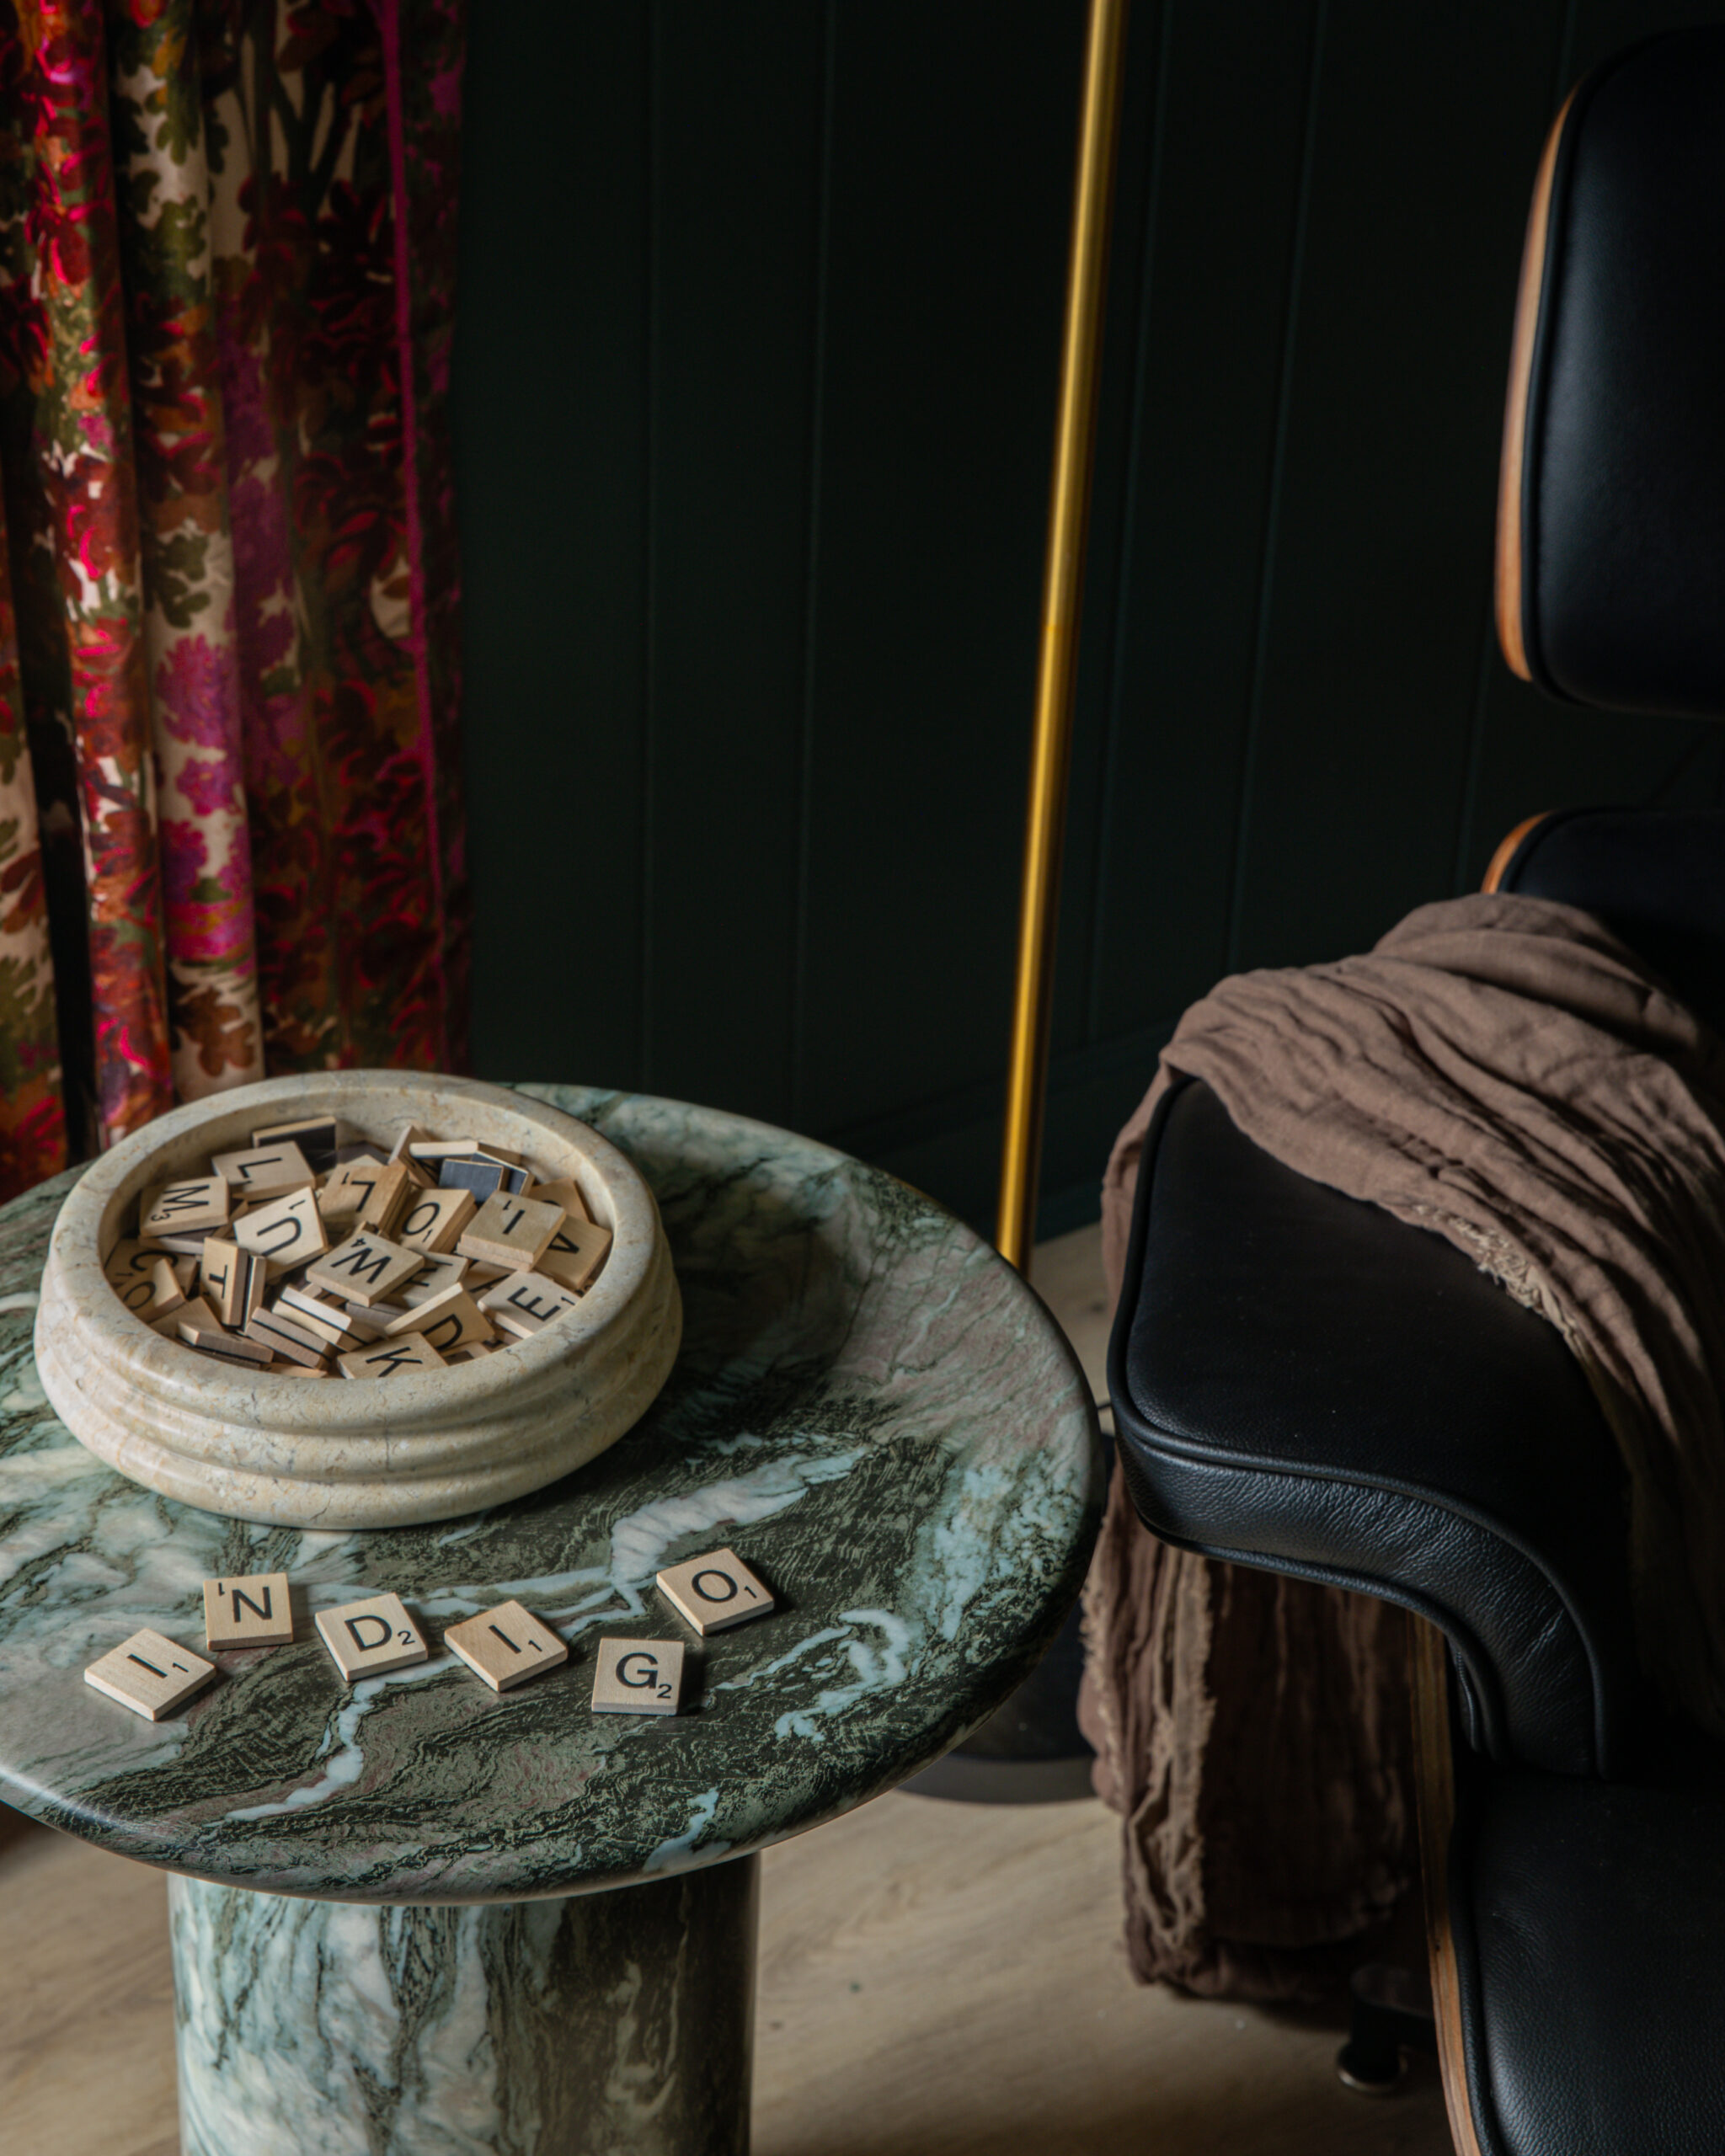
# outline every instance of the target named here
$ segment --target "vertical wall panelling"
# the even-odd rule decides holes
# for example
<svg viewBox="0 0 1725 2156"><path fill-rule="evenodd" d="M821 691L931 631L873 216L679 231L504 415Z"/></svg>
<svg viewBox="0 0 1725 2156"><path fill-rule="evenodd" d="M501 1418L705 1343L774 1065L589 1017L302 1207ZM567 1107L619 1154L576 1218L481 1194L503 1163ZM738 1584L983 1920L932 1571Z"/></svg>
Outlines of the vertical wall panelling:
<svg viewBox="0 0 1725 2156"><path fill-rule="evenodd" d="M1146 312L1140 388L1144 410L1135 506L1117 589L1091 592L1091 622L1119 622L1109 787L1092 811L1104 823L1108 842L1088 984L1088 1038L1106 1043L1171 1020L1225 969L1234 841L1248 723L1286 328L1291 309L1302 157L1316 58L1313 8L1290 4L1273 10L1171 0L1156 229L1140 265L1118 262L1117 309L1136 299Z"/></svg>
<svg viewBox="0 0 1725 2156"><path fill-rule="evenodd" d="M1251 686L1239 778L1238 804L1231 843L1226 941L1229 971L1241 966L1244 899L1255 792L1260 776L1260 751L1263 736L1269 638L1278 554L1284 536L1282 523L1302 298L1304 293L1329 8L1327 0L1317 0L1304 104L1300 156L1277 372L1276 417L1268 491L1263 508L1262 554L1254 611Z"/></svg>
<svg viewBox="0 0 1725 2156"><path fill-rule="evenodd" d="M913 1112L1001 1071L1009 1010L1012 940L1082 29L1082 8L928 7L921 0L877 0L841 11L835 109L808 905L810 963L804 995L804 1113L814 1127L859 1138L882 1108Z"/></svg>
<svg viewBox="0 0 1725 2156"><path fill-rule="evenodd" d="M455 400L466 601L466 750L477 904L476 1059L483 1075L644 1086L795 1123L890 1166L987 1227L993 1207L1085 0L651 0L633 9L512 0L471 12ZM1374 0L1138 0L1130 25L1044 1158L1044 1229L1092 1214L1101 1164L1178 1012L1231 966L1308 962L1362 947L1411 906L1474 883L1501 831L1533 809L1583 800L1725 799L1725 730L1561 708L1509 678L1488 637L1498 431L1526 197L1549 117L1573 77L1641 35L1717 13L1697 0L1484 0L1388 8Z"/></svg>
<svg viewBox="0 0 1725 2156"><path fill-rule="evenodd" d="M804 483L806 504L798 717L793 955L790 1021L789 1120L797 1128L804 1128L806 1027L804 1021L813 954L809 931L809 896L812 868L812 819L819 578L821 558L820 531L830 278L835 103L838 49L839 0L825 0L823 65L820 122L820 161L817 183L814 318L813 326L809 461Z"/></svg>
<svg viewBox="0 0 1725 2156"><path fill-rule="evenodd" d="M647 12L515 1L473 11L465 99L458 328L452 375L464 593L464 739L476 910L474 1038L478 1068L486 1075L611 1076L635 1067L643 990L638 964L644 750L645 441Z"/></svg>
<svg viewBox="0 0 1725 2156"><path fill-rule="evenodd" d="M1124 639L1129 616L1114 600L1129 571L1144 458L1148 301L1167 115L1168 45L1176 13L1173 5L1141 0L1128 14L1109 267L1110 305L1105 313L1087 563L1087 613L1081 622L1076 723L1072 744L1063 895L1057 942L1053 1043L1057 1055L1081 1049L1097 1031L1092 977L1110 825L1102 811L1115 782Z"/></svg>
<svg viewBox="0 0 1725 2156"><path fill-rule="evenodd" d="M1350 948L1450 885L1487 579L1503 376L1522 227L1526 151L1546 120L1555 52L1554 23L1535 9L1386 10L1370 0L1330 0L1282 489L1276 508L1276 567L1261 662L1261 714L1251 791L1242 810L1242 869L1231 963L1291 963Z"/></svg>
<svg viewBox="0 0 1725 2156"><path fill-rule="evenodd" d="M795 0L751 6L744 39L733 10L654 3L652 189L654 329L651 376L650 818L644 851L651 877L640 1080L653 1091L708 1099L782 1122L790 1117L791 1002L795 956L805 601L825 52L824 10Z"/></svg>

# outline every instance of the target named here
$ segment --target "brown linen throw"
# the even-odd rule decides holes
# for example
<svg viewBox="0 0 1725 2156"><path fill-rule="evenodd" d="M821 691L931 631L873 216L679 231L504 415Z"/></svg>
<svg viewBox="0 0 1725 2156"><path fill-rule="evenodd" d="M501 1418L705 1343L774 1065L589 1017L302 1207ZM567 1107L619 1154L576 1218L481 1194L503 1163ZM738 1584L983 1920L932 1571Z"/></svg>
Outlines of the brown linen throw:
<svg viewBox="0 0 1725 2156"><path fill-rule="evenodd" d="M1630 1561L1642 1661L1667 1700L1717 1735L1725 1726L1725 1048L1592 916L1545 900L1484 894L1419 909L1364 957L1226 979L1183 1017L1149 1094L1118 1140L1104 1184L1104 1257L1117 1291L1142 1138L1172 1071L1204 1080L1243 1134L1292 1169L1444 1235L1560 1331L1583 1367L1624 1456L1632 1488ZM1393 1902L1409 1861L1398 1626L1370 1602L1162 1550L1132 1517L1117 1481L1087 1598L1090 1722L1103 1742L1099 1786L1127 1818L1128 1937L1135 1970L1204 1988L1282 1996L1309 1990L1326 1942L1344 1938ZM1303 1824L1288 1816L1314 1795L1330 1812ZM1232 1777L1268 1769L1275 1782L1253 1790Z"/></svg>

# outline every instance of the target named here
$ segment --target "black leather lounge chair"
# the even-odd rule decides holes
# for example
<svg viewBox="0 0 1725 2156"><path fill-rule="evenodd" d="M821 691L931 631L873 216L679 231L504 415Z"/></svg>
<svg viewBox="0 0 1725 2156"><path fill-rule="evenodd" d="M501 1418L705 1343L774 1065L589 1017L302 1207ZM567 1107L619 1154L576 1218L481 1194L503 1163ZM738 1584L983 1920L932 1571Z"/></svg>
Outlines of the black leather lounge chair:
<svg viewBox="0 0 1725 2156"><path fill-rule="evenodd" d="M1241 1137L1202 1083L1171 1092L1146 1145L1109 1375L1127 1484L1146 1524L1182 1547L1385 1596L1412 1610L1434 1995L1452 2131L1462 2156L1718 2156L1725 2148L1725 1751L1660 1723L1638 1675L1629 1625L1624 1477L1599 1408L1555 1331L1511 1300L1446 1243L1289 1172ZM1511 665L1556 696L1578 703L1725 718L1725 29L1675 32L1632 50L1580 85L1556 124L1538 179L1518 318L1498 534L1499 634ZM1599 915L1713 1025L1725 1030L1725 814L1605 810L1550 815L1512 835L1493 864L1495 888L1564 899Z"/></svg>

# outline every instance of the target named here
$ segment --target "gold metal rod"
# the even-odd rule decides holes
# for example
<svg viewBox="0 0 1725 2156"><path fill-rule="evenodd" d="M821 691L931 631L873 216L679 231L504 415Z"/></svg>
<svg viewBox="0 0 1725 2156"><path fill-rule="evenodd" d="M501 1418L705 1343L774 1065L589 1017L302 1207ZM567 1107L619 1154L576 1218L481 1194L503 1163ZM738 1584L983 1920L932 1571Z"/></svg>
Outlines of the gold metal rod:
<svg viewBox="0 0 1725 2156"><path fill-rule="evenodd" d="M996 1240L1001 1255L1024 1272L1033 1237L1041 1154L1052 1002L1053 947L1057 921L1103 316L1108 245L1127 8L1125 0L1090 0L1044 578L1008 1084Z"/></svg>

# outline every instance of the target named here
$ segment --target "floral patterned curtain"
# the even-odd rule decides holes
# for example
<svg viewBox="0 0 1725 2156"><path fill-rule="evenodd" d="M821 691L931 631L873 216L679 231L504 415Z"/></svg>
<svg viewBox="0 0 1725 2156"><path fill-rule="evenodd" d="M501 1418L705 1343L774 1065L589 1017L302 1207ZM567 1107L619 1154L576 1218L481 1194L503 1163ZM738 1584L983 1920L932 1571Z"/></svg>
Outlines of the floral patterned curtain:
<svg viewBox="0 0 1725 2156"><path fill-rule="evenodd" d="M462 45L458 0L0 0L0 1197L132 1130L172 1103L273 1072L364 1064L458 1069L465 1059L467 905L456 738L457 592L446 425Z"/></svg>

